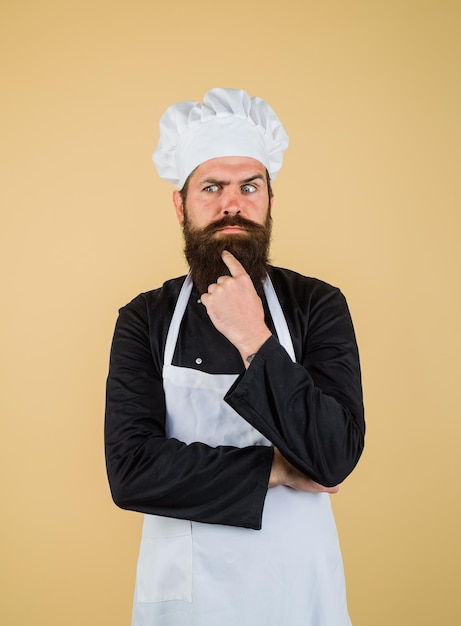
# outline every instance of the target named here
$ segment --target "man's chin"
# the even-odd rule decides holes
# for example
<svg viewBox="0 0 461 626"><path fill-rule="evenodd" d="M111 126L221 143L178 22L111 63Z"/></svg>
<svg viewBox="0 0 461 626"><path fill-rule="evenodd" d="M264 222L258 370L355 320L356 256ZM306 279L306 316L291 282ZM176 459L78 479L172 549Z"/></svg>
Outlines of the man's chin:
<svg viewBox="0 0 461 626"><path fill-rule="evenodd" d="M229 274L228 269L221 257L223 250L228 250L238 259L252 279L257 289L261 287L261 283L267 272L267 256L270 237L270 221L266 226L255 224L246 228L246 224L234 223L227 223L215 224L213 228L198 230L190 229L187 222L184 226L185 254L191 270L194 281L198 289L206 291L209 285L215 282L219 276Z"/></svg>

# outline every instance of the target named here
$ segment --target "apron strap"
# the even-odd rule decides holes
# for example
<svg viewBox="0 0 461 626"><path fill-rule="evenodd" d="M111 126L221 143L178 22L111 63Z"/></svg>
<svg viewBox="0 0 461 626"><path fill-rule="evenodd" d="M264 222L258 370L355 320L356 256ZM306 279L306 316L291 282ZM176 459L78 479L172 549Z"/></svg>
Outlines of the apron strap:
<svg viewBox="0 0 461 626"><path fill-rule="evenodd" d="M192 290L192 285L193 283L190 272L186 278L181 289L175 308L170 324L165 344L164 363L165 367L171 365L181 322Z"/></svg>
<svg viewBox="0 0 461 626"><path fill-rule="evenodd" d="M296 358L292 340L284 314L271 280L268 275L267 275L263 282L263 285L269 309L272 317L279 342L285 349L293 362L296 362Z"/></svg>

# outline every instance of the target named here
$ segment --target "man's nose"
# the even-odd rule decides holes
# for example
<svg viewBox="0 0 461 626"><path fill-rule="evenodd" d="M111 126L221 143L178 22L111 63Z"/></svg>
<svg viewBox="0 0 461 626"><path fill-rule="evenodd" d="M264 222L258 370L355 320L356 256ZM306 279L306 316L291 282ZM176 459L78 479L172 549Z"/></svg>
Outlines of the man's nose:
<svg viewBox="0 0 461 626"><path fill-rule="evenodd" d="M240 214L241 210L237 193L229 189L228 192L225 196L223 200L223 211L224 215L235 215Z"/></svg>

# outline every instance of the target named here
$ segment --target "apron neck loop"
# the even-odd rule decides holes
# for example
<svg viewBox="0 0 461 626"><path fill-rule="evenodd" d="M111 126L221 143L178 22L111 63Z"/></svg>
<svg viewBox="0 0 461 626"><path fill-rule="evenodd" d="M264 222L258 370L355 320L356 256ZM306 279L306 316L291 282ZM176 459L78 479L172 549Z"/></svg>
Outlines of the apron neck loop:
<svg viewBox="0 0 461 626"><path fill-rule="evenodd" d="M271 280L267 274L263 284L264 291L269 309L273 320L277 336L280 343L285 349L289 355L292 361L296 361L293 344L285 317ZM193 284L191 273L189 273L186 278L181 288L172 318L170 324L165 344L164 361L164 366L168 366L172 364L173 356L182 319L186 310Z"/></svg>

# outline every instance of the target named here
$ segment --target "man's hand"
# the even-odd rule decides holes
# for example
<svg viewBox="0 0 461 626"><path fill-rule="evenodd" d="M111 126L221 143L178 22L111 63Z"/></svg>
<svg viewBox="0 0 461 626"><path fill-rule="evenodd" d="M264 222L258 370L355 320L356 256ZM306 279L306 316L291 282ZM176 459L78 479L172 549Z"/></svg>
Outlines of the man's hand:
<svg viewBox="0 0 461 626"><path fill-rule="evenodd" d="M272 334L265 323L263 305L255 289L251 279L240 262L229 251L224 251L221 258L229 269L231 276L222 276L218 278L216 283L209 285L207 293L201 295L201 299L213 324L239 351L246 367L248 367L247 357L257 352L262 345Z"/></svg>
<svg viewBox="0 0 461 626"><path fill-rule="evenodd" d="M339 492L339 486L328 488L317 483L306 476L293 467L281 454L277 448L274 448L274 455L272 467L269 480L269 488L281 485L285 485L294 489L306 492L315 493L324 492L332 494Z"/></svg>

